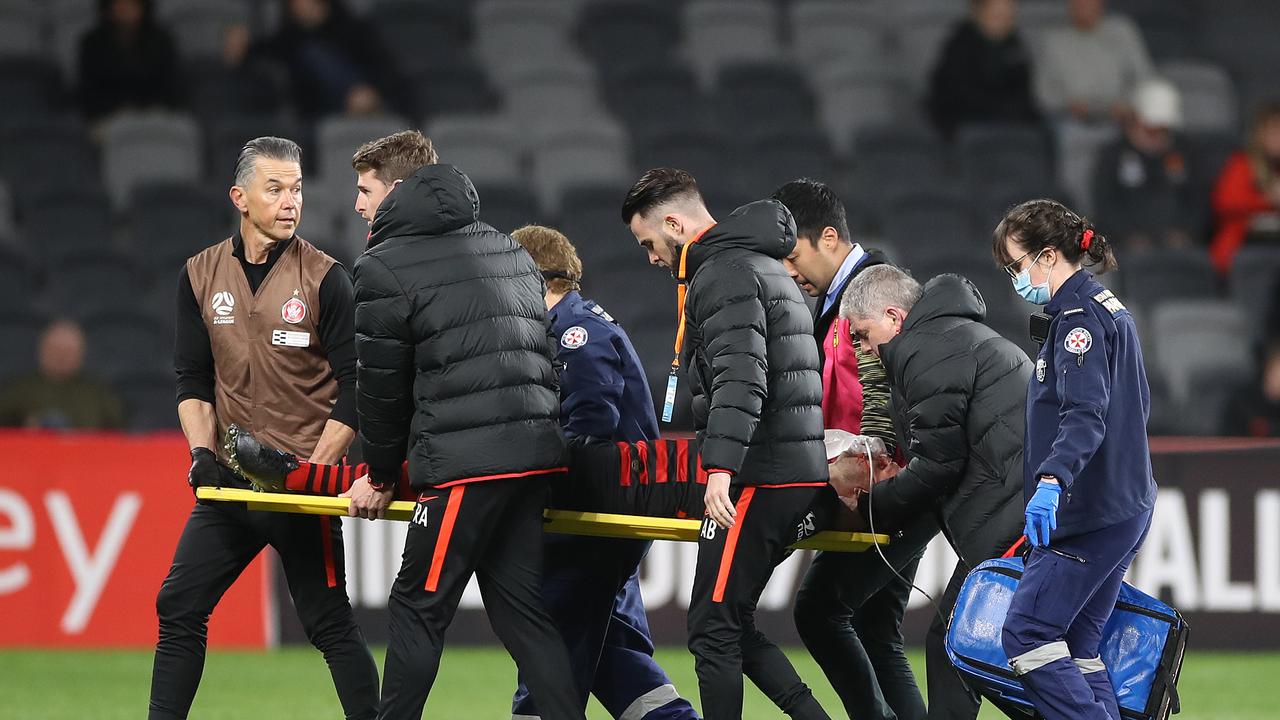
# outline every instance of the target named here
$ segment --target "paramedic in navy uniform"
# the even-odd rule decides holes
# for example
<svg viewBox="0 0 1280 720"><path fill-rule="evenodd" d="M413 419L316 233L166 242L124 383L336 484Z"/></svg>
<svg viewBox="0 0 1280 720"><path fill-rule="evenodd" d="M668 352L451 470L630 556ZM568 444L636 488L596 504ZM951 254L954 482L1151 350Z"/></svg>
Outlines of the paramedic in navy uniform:
<svg viewBox="0 0 1280 720"><path fill-rule="evenodd" d="M698 716L688 701L680 697L670 679L653 658L654 648L640 591L639 566L652 541L545 534L542 587L544 602L569 650L583 708L587 705L588 693L594 694L613 717L628 720L697 720ZM583 265L568 238L553 228L530 225L514 230L510 236L527 250L547 281L545 299L561 372L561 423L569 443L655 440L661 435L646 375L628 335L601 306L579 294ZM522 681L513 700L512 720L536 720L541 716Z"/></svg>
<svg viewBox="0 0 1280 720"><path fill-rule="evenodd" d="M1036 708L1046 720L1120 719L1108 672L1098 655L1100 636L1118 596L1123 576L1146 536L1156 495L1146 431L1151 399L1132 314L1081 263L1109 272L1117 263L1108 242L1085 219L1055 201L1034 199L1012 208L994 230L993 254L1014 280L1015 289L1026 301L1044 306L1048 329L1038 334L1033 316L1033 334L1045 337L1028 391L1025 454L1026 534L1032 548L1002 631L1003 646Z"/></svg>

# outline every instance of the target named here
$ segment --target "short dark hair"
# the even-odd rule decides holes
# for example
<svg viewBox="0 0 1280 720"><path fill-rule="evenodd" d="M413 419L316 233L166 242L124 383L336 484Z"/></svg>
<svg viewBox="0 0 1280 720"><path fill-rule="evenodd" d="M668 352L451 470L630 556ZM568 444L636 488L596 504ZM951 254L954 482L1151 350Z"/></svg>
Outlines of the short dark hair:
<svg viewBox="0 0 1280 720"><path fill-rule="evenodd" d="M649 170L639 179L627 194L621 209L621 217L624 224L629 224L635 215L643 215L659 205L678 199L694 199L701 203L703 199L695 179L689 172L680 169L663 167Z"/></svg>
<svg viewBox="0 0 1280 720"><path fill-rule="evenodd" d="M1023 202L1008 210L993 233L993 256L998 264L1006 266L1018 259L1010 256L1005 239L1011 239L1017 248L1034 255L1051 246L1070 263L1084 262L1100 274L1116 269L1118 264L1108 239L1096 231L1092 223L1086 218L1057 201L1049 199L1037 199ZM1090 233L1088 247L1082 247L1086 232Z"/></svg>
<svg viewBox="0 0 1280 720"><path fill-rule="evenodd" d="M352 166L359 174L372 169L376 178L384 183L390 184L397 180L404 180L423 166L438 163L438 157L431 140L417 130L405 130L366 143L358 148L352 159Z"/></svg>
<svg viewBox="0 0 1280 720"><path fill-rule="evenodd" d="M297 143L289 139L271 136L265 136L251 139L243 145L236 162L234 184L243 187L247 185L256 171L256 161L261 158L301 163L301 150Z"/></svg>
<svg viewBox="0 0 1280 720"><path fill-rule="evenodd" d="M846 209L837 194L825 183L808 178L801 178L787 183L775 190L771 197L786 206L793 216L797 229L797 238L806 238L814 246L826 227L834 228L841 242L851 242L848 226Z"/></svg>

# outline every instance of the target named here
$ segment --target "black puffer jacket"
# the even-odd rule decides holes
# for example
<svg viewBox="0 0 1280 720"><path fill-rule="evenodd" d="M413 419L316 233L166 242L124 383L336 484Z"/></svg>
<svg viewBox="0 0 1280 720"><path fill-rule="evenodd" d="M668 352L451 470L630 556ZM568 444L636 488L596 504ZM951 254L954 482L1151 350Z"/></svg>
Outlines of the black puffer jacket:
<svg viewBox="0 0 1280 720"><path fill-rule="evenodd" d="M509 237L478 220L479 199L466 175L450 165L427 165L403 182L384 200L374 220L369 248L354 264L360 429L364 454L374 482L394 482L407 455L412 486L420 488L542 471L563 466L564 443L557 419L559 402L547 334L542 275L526 251Z"/></svg>
<svg viewBox="0 0 1280 720"><path fill-rule="evenodd" d="M985 304L974 285L959 275L939 275L924 286L923 295L909 313L898 336L879 347L892 390L894 415L909 461L899 475L876 485L870 502L877 526L891 527L920 512L938 511L943 532L970 567L1004 550L998 546L1018 538L1023 524L1023 449L1026 392L1033 364L1021 349L980 322L985 317Z"/></svg>
<svg viewBox="0 0 1280 720"><path fill-rule="evenodd" d="M796 231L790 212L780 203L768 199L743 206L688 247L685 360L693 398L693 413L698 430L703 468L732 472L735 485L773 485L803 482L825 484L827 478L821 409L821 380L811 313L779 260L793 251Z"/></svg>

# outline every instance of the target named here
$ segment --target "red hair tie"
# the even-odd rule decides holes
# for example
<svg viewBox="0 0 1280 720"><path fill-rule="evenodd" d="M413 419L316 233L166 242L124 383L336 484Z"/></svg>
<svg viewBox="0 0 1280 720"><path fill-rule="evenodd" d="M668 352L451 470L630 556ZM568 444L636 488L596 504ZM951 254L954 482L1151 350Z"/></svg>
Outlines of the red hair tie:
<svg viewBox="0 0 1280 720"><path fill-rule="evenodd" d="M1082 249L1087 251L1090 247L1095 232L1091 229L1087 229L1083 231L1082 237L1080 242L1080 246Z"/></svg>

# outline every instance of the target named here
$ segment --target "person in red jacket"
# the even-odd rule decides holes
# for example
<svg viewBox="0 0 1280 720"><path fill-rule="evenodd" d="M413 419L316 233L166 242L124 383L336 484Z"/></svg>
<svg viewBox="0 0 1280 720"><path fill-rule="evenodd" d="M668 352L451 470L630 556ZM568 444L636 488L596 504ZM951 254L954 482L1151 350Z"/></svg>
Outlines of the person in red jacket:
<svg viewBox="0 0 1280 720"><path fill-rule="evenodd" d="M1280 232L1280 101L1264 104L1256 114L1247 148L1236 152L1225 162L1211 197L1216 226L1209 251L1214 264L1223 275L1229 273L1234 256L1252 231Z"/></svg>

